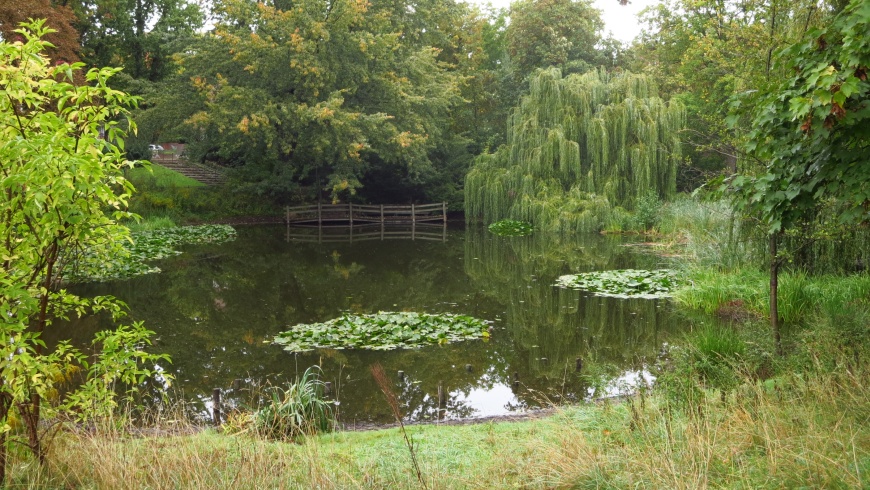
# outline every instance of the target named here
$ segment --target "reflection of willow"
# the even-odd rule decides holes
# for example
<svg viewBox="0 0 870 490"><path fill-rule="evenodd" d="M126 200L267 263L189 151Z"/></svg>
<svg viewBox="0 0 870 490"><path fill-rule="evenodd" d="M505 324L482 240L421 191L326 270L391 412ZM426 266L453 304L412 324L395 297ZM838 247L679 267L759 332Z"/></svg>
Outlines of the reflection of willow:
<svg viewBox="0 0 870 490"><path fill-rule="evenodd" d="M633 267L637 258L620 245L620 241L595 235L574 237L569 240L554 236L536 235L518 240L493 238L471 230L466 235L466 271L479 287L507 305L507 327L518 350L525 351L528 372L537 377L558 378L574 370L576 358L613 365L621 369L637 369L644 359L653 359L660 345L662 330L668 329L669 321L662 301L595 297L579 291L561 289L551 286L559 275L572 272Z"/></svg>
<svg viewBox="0 0 870 490"><path fill-rule="evenodd" d="M646 361L654 359L661 344L661 334L669 325L668 315L662 312L661 303L655 300L590 297L578 291L553 288L552 290L530 289L513 293L508 311L509 319L508 328L518 346L529 351L529 370L537 375L551 377L561 376L568 365L573 370L576 357L600 364L613 365L623 370L641 368Z"/></svg>
<svg viewBox="0 0 870 490"><path fill-rule="evenodd" d="M479 287L497 293L506 289L513 289L535 277L542 281L554 282L557 277L563 274L623 267L631 259L618 238L590 234L567 238L560 235L535 234L525 237L497 237L480 228L470 227L466 230L465 251L465 270L473 279L480 279Z"/></svg>

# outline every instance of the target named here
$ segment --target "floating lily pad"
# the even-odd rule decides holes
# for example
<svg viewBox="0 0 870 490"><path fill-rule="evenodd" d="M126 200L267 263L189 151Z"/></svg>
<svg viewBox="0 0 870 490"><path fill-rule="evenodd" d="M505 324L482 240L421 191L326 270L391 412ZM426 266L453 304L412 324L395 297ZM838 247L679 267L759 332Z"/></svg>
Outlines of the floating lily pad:
<svg viewBox="0 0 870 490"><path fill-rule="evenodd" d="M358 315L344 314L340 317L321 323L299 324L276 336L273 343L284 346L284 349L293 352L306 352L320 347L356 349L389 350L400 348L415 348L427 345L438 344L489 337L487 322L469 316L446 314L431 314L408 312L380 312L376 314Z"/></svg>
<svg viewBox="0 0 870 490"><path fill-rule="evenodd" d="M673 271L668 269L646 270L625 269L621 270L599 271L559 277L555 285L561 287L588 291L603 296L642 298L655 298L670 297L672 291L677 285L676 277Z"/></svg>
<svg viewBox="0 0 870 490"><path fill-rule="evenodd" d="M505 219L492 223L488 228L490 232L500 236L523 236L530 235L533 231L533 226L528 222Z"/></svg>
<svg viewBox="0 0 870 490"><path fill-rule="evenodd" d="M229 225L203 225L195 226L179 227L131 233L132 243L124 243L122 252L107 258L87 254L80 263L77 272L71 280L78 282L118 280L150 273L161 272L159 268L147 264L147 262L162 259L181 254L177 247L192 244L223 243L235 239L236 231Z"/></svg>

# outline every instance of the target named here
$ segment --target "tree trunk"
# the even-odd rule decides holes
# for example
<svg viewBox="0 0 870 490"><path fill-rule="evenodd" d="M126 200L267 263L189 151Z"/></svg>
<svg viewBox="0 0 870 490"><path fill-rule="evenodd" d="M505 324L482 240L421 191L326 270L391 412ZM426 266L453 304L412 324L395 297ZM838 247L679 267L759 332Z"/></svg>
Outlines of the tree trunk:
<svg viewBox="0 0 870 490"><path fill-rule="evenodd" d="M778 275L780 262L777 256L777 251L778 233L772 233L769 238L770 266L770 278L769 297L770 317L771 327L777 354L782 356L782 351L778 312Z"/></svg>
<svg viewBox="0 0 870 490"><path fill-rule="evenodd" d="M7 441L7 433L3 431L0 435L0 488L6 488L6 473L8 454L6 445ZM5 423L8 421L8 417L11 406L11 397L6 394L2 394L0 397L0 422Z"/></svg>

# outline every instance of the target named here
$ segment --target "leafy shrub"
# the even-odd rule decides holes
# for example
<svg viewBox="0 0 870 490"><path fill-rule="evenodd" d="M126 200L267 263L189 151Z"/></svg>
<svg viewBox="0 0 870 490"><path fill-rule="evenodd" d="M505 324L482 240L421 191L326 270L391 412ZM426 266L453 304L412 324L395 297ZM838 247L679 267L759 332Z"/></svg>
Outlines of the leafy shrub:
<svg viewBox="0 0 870 490"><path fill-rule="evenodd" d="M583 290L604 296L654 298L669 297L676 284L674 272L668 269L646 270L624 269L626 270L597 271L573 275L565 275L558 278L556 286Z"/></svg>
<svg viewBox="0 0 870 490"><path fill-rule="evenodd" d="M645 194L636 201L634 213L634 221L637 228L641 231L646 231L651 229L660 222L660 211L662 207L662 203L658 196L655 192L650 192Z"/></svg>
<svg viewBox="0 0 870 490"><path fill-rule="evenodd" d="M334 426L332 404L324 398L324 384L318 377L321 368L312 365L300 377L286 389L274 388L271 392L267 403L255 413L252 419L254 427L259 434L276 439L293 439L299 436L331 431Z"/></svg>
<svg viewBox="0 0 870 490"><path fill-rule="evenodd" d="M530 235L533 231L533 226L528 222L505 219L490 224L488 228L490 232L500 236L525 236Z"/></svg>
<svg viewBox="0 0 870 490"><path fill-rule="evenodd" d="M356 348L378 350L389 350L399 348L414 348L426 345L439 344L471 339L485 338L489 336L487 323L469 316L446 314L430 314L407 312L380 312L376 314L362 315L354 315L344 314L338 318L320 323L294 325L289 331L279 334L274 340L275 344L283 345L285 350L293 352L306 352L318 347L345 348Z"/></svg>

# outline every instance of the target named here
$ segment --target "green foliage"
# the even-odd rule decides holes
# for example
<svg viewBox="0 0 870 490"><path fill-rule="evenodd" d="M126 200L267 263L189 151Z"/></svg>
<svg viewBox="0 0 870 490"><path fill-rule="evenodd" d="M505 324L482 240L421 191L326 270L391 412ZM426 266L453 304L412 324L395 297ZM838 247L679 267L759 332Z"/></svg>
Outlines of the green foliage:
<svg viewBox="0 0 870 490"><path fill-rule="evenodd" d="M171 218L164 216L152 216L150 217L141 217L139 220L131 222L127 225L133 235L137 232L161 229L174 228L178 226Z"/></svg>
<svg viewBox="0 0 870 490"><path fill-rule="evenodd" d="M151 336L155 333L144 328L141 322L136 322L129 326L120 326L114 330L100 331L95 336L92 346L100 355L90 364L83 362L87 370L84 383L74 391L68 394L61 405L61 409L72 415L77 422L86 423L95 419L112 417L118 407L118 394L123 392L125 402L134 402L138 387L153 377L159 379L165 388L169 388L173 376L144 366L148 364L155 364L170 361L168 355L147 353L143 349L151 344Z"/></svg>
<svg viewBox="0 0 870 490"><path fill-rule="evenodd" d="M766 316L769 298L766 286L768 280L764 272L754 269L741 269L728 273L704 268L690 269L685 284L674 292L675 300L682 305L708 313L726 312L730 308L737 308L754 316ZM837 275L809 276L799 272L782 274L780 280L779 316L786 323L810 322L819 312L831 312L845 309L870 295L870 277L866 274L845 276Z"/></svg>
<svg viewBox="0 0 870 490"><path fill-rule="evenodd" d="M698 329L688 333L681 345L669 348L667 364L657 366L656 389L667 397L669 401L678 406L694 407L701 403L708 389L720 390L720 397L725 400L725 394L743 382L747 363L745 356L747 352L747 343L733 327L702 324Z"/></svg>
<svg viewBox="0 0 870 490"><path fill-rule="evenodd" d="M265 404L254 413L252 418L253 428L260 434L273 439L295 439L300 436L317 434L330 431L335 425L332 408L332 403L324 399L324 384L319 378L320 369L316 366L311 366L297 380L289 385L287 389L273 388Z"/></svg>
<svg viewBox="0 0 870 490"><path fill-rule="evenodd" d="M194 179L185 176L175 171L159 165L152 164L145 167L141 166L137 166L127 172L127 178L136 185L138 192L145 188L162 188L185 187L202 187L204 184Z"/></svg>
<svg viewBox="0 0 870 490"><path fill-rule="evenodd" d="M411 312L380 312L376 314L360 315L345 314L338 318L320 323L294 325L291 329L276 336L274 342L293 352L303 352L323 347L336 348L354 348L378 350L390 350L398 348L414 348L426 345L441 344L473 339L488 338L489 334L486 322L464 315L415 313Z"/></svg>
<svg viewBox="0 0 870 490"><path fill-rule="evenodd" d="M96 261L120 252L129 232L116 220L133 217L123 210L133 188L123 176L122 168L131 164L123 158L126 118L136 99L108 87L108 82L118 69L92 69L83 75L83 84L73 84L83 65L54 64L42 53L47 44L39 39L47 31L39 21L17 31L24 41L0 43L0 197L0 356L4 361L0 367L0 452L10 441L10 412L16 409L25 427L27 445L38 461L43 462L41 417L80 411L80 418L106 413L96 410L115 399L114 384L148 376L152 372L141 366L164 357L141 353L139 346L150 334L139 326L99 335L92 370L83 353L63 340L49 348L42 335L54 327L55 319L104 311L118 319L122 304L109 297L81 298L61 288L85 252ZM82 386L58 395L58 385L84 367L88 377ZM6 458L0 453L0 481Z"/></svg>
<svg viewBox="0 0 870 490"><path fill-rule="evenodd" d="M752 127L746 149L766 165L765 170L758 175L737 175L721 185L719 190L732 192L740 209L761 218L770 233L776 233L789 228L817 212L819 205L833 200L839 208L837 215L842 223L865 222L870 216L866 203L870 200L870 167L866 163L867 150L870 145L870 79L870 41L865 34L870 28L870 6L863 0L854 0L825 27L810 30L801 40L778 53L776 71L786 75L770 88L736 103L752 115Z"/></svg>
<svg viewBox="0 0 870 490"><path fill-rule="evenodd" d="M730 270L759 267L763 266L764 244L759 242L752 222L742 219L727 200L705 201L685 196L663 204L659 214L660 219L657 230L671 241L669 254L683 258L682 262L694 267L718 270Z"/></svg>
<svg viewBox="0 0 870 490"><path fill-rule="evenodd" d="M673 271L668 269L646 270L625 269L620 270L597 271L573 275L564 275L559 277L555 285L564 288L571 288L588 291L603 296L646 298L656 298L669 297L677 285L676 277Z"/></svg>
<svg viewBox="0 0 870 490"><path fill-rule="evenodd" d="M451 71L441 57L447 54L431 45L462 18L442 3L434 10L418 8L411 12L388 3L363 3L352 1L302 0L291 5L280 2L256 4L245 0L228 0L218 4L215 35L202 37L192 48L177 56L178 75L156 99L154 108L139 116L142 121L188 141L188 155L193 160L208 160L231 168L247 193L271 195L286 202L301 196L310 199L327 190L334 200L353 197L369 173L390 176L401 190L439 183L440 172L462 174L465 168L453 168L453 159L434 157L456 153L461 162L464 137L450 131L450 112L463 103L459 88L465 78ZM444 24L437 29L425 23L436 20ZM441 194L449 193L449 185L445 185Z"/></svg>
<svg viewBox="0 0 870 490"><path fill-rule="evenodd" d="M722 172L732 173L748 169L753 164L747 159L743 159L739 150L746 136L747 118L736 118L732 127L727 124L730 98L736 94L760 89L786 71L772 69L772 53L800 39L807 27L823 24L830 10L819 2L811 0L785 0L726 2L706 0L666 0L648 9L642 14L645 27L641 42L632 47L638 64L630 68L651 75L666 93L679 98L687 108L688 129L684 134L686 161L681 164L677 187L684 191L690 191Z"/></svg>
<svg viewBox="0 0 870 490"><path fill-rule="evenodd" d="M870 344L865 340L870 338L870 293L869 295L844 303L838 302L832 305L824 305L810 316L809 327L797 332L794 352L787 367L799 373L816 370L826 373L842 372L844 366L853 369L865 361L870 353Z"/></svg>
<svg viewBox="0 0 870 490"><path fill-rule="evenodd" d="M508 143L493 154L482 155L467 176L465 190L466 216L490 222L506 218L534 222L541 231L568 233L598 231L607 223L612 205L632 209L640 197L653 193L660 198L670 198L675 192L676 164L681 159L679 133L683 125L684 114L681 104L667 104L657 97L656 87L648 77L628 73L610 74L600 71L562 78L560 70L552 69L540 73L532 81L530 94L523 99L508 123Z"/></svg>
<svg viewBox="0 0 870 490"><path fill-rule="evenodd" d="M178 41L189 39L204 23L204 12L196 2L185 0L75 0L62 3L71 8L78 19L77 26L82 39L82 59L88 63L96 66L119 65L124 67L126 75L134 79L155 81L166 75L170 67L169 59L174 49L179 49Z"/></svg>
<svg viewBox="0 0 870 490"><path fill-rule="evenodd" d="M159 268L148 265L147 262L158 260L181 254L178 248L184 245L215 243L221 243L235 239L236 232L230 225L201 225L184 227L162 228L132 233L130 242L125 242L125 250L109 257L86 256L71 279L79 282L102 281L125 279L139 275L160 272Z"/></svg>
<svg viewBox="0 0 870 490"><path fill-rule="evenodd" d="M506 219L498 221L489 225L488 230L493 233L500 236L526 236L531 234L534 230L533 226L527 222Z"/></svg>
<svg viewBox="0 0 870 490"><path fill-rule="evenodd" d="M690 357L695 369L707 386L720 389L730 389L738 383L737 364L746 351L746 345L733 328L718 326L705 326L689 335L689 341Z"/></svg>
<svg viewBox="0 0 870 490"><path fill-rule="evenodd" d="M505 48L508 54L510 74L518 88L539 69L557 67L565 73L584 72L607 61L605 56L598 50L604 25L599 12L589 0L544 0L540 1L520 0L512 3L510 7L510 22L505 31Z"/></svg>
<svg viewBox="0 0 870 490"><path fill-rule="evenodd" d="M656 226L660 219L660 214L663 203L656 193L650 192L639 197L636 202L634 216L634 220L638 228L643 231L649 230Z"/></svg>

